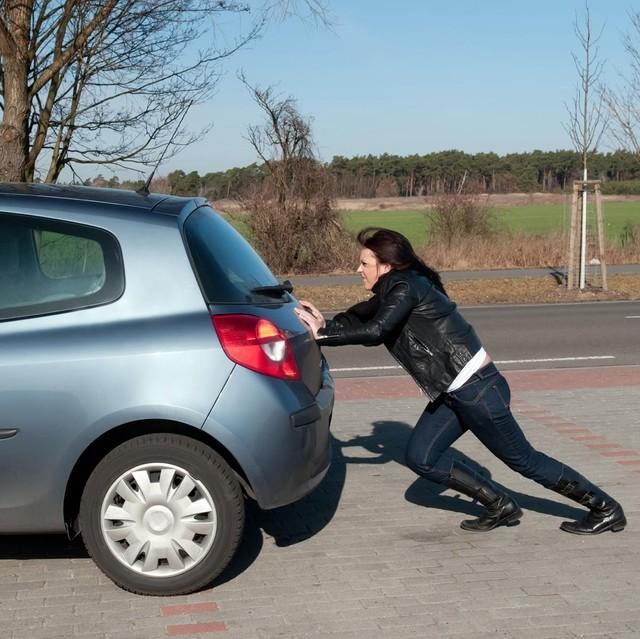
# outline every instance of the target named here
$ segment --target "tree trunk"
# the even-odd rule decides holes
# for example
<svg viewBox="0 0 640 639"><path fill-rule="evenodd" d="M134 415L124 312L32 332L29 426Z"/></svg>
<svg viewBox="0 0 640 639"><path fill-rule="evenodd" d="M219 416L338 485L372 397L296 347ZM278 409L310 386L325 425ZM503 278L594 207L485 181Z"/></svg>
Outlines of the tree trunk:
<svg viewBox="0 0 640 639"><path fill-rule="evenodd" d="M28 150L28 135L27 131L28 119L27 70L27 63L14 59L5 60L4 69L4 115L0 128L0 135L2 142L0 146L0 181L9 182L15 182L24 181Z"/></svg>
<svg viewBox="0 0 640 639"><path fill-rule="evenodd" d="M7 3L6 13L10 30L5 26L0 34L0 51L3 65L2 88L4 109L0 126L0 182L15 182L24 181L29 148L28 129L28 118L29 114L27 40L32 10L32 2L25 0L19 2L15 1Z"/></svg>

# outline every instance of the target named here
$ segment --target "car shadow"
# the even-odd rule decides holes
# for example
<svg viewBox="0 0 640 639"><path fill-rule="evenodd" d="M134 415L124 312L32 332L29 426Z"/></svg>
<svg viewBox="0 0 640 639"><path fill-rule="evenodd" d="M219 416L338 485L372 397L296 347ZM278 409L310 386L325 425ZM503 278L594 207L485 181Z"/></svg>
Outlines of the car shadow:
<svg viewBox="0 0 640 639"><path fill-rule="evenodd" d="M57 534L41 535L7 535L0 536L0 560L62 559L81 558L88 560L89 556L80 537L70 541L66 535Z"/></svg>
<svg viewBox="0 0 640 639"><path fill-rule="evenodd" d="M265 537L272 539L277 546L284 547L299 543L317 534L333 519L343 491L346 475L346 461L342 452L343 443L332 435L331 440L332 458L330 467L325 477L312 493L290 505L270 510L261 510L253 500L247 500L245 528L239 548L229 565L213 582L214 587L231 580L249 568L259 555L263 546Z"/></svg>
<svg viewBox="0 0 640 639"><path fill-rule="evenodd" d="M265 536L272 538L277 546L288 546L305 540L316 534L330 522L336 512L343 489L346 475L346 462L342 450L342 442L332 436L332 462L326 476L314 491L302 499L288 506L267 511L261 510L253 500L247 500L245 527L238 549L228 566L207 588L218 586L237 577L250 567L259 555L263 546ZM0 537L0 559L89 558L80 537L70 542L65 535L12 535Z"/></svg>

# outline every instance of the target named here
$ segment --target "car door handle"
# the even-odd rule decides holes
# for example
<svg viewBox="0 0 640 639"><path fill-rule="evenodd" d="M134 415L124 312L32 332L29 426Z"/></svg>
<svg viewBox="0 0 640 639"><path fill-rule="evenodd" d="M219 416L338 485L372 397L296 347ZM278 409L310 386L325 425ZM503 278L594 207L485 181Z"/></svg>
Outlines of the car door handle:
<svg viewBox="0 0 640 639"><path fill-rule="evenodd" d="M0 429L0 440L7 439L8 439L14 436L18 433L18 429Z"/></svg>

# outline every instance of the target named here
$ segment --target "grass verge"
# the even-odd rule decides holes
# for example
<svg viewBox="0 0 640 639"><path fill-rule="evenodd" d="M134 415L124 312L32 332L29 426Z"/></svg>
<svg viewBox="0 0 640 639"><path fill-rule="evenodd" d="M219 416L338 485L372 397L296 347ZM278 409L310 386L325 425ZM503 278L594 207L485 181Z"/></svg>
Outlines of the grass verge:
<svg viewBox="0 0 640 639"><path fill-rule="evenodd" d="M609 291L605 292L598 289L588 290L584 292L568 291L562 286L557 284L551 277L530 278L452 281L445 284L450 297L460 305L548 303L613 300L640 300L640 275L622 274L609 276ZM344 309L369 297L368 292L358 285L330 286L296 287L295 294L298 299L305 299L314 302L319 308L327 311Z"/></svg>

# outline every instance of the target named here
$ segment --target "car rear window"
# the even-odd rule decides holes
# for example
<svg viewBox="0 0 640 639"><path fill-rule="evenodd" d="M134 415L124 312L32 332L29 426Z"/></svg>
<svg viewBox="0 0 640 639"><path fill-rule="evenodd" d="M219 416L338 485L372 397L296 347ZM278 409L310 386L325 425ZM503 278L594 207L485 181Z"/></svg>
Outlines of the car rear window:
<svg viewBox="0 0 640 639"><path fill-rule="evenodd" d="M75 310L108 303L120 297L124 288L124 277L120 249L114 237L101 229L53 220L2 214L0 218L0 321Z"/></svg>
<svg viewBox="0 0 640 639"><path fill-rule="evenodd" d="M208 303L215 304L243 304L270 303L283 300L252 291L253 288L277 285L278 281L260 257L247 241L226 221L209 207L201 207L192 213L187 219L184 226L185 236L197 275ZM282 298L289 299L284 292Z"/></svg>

